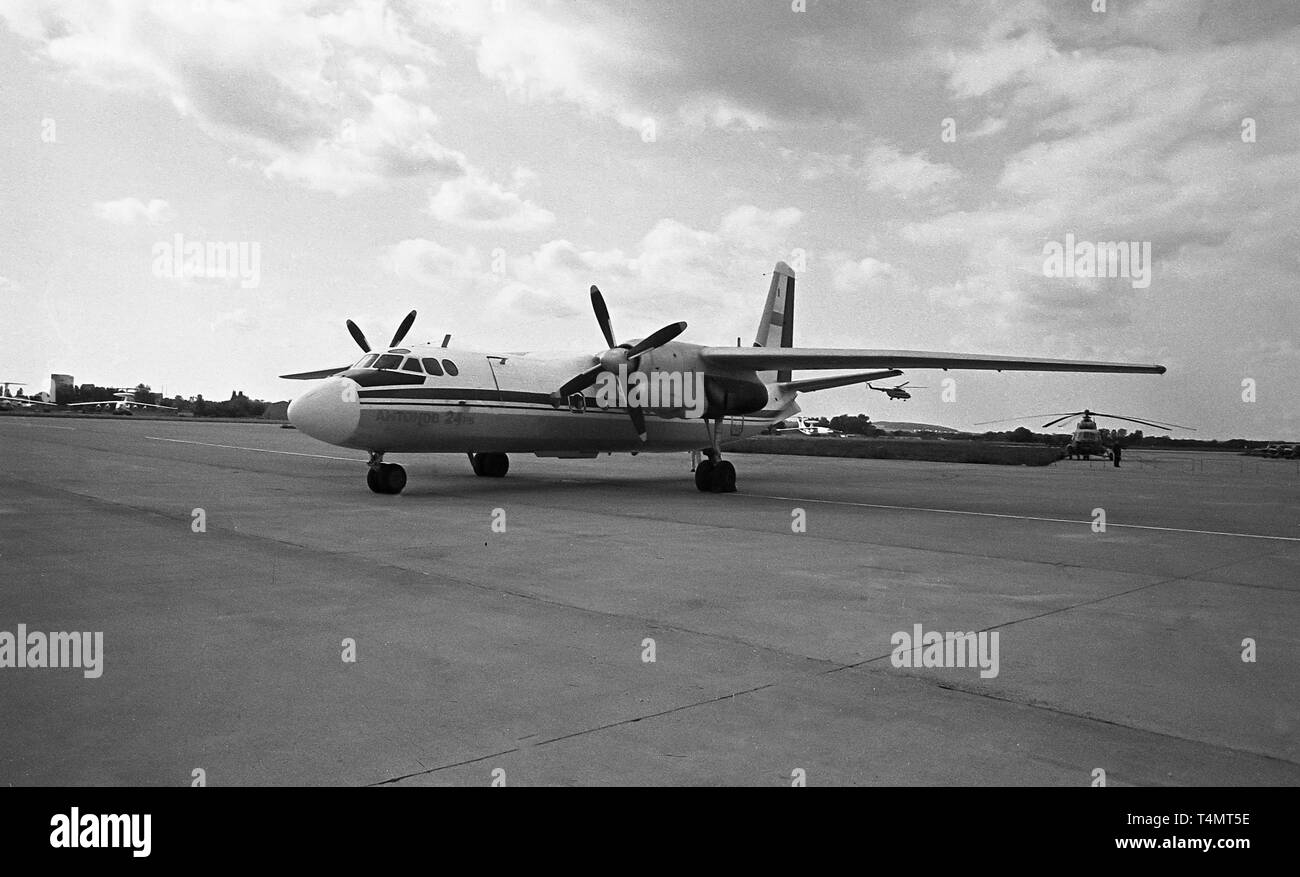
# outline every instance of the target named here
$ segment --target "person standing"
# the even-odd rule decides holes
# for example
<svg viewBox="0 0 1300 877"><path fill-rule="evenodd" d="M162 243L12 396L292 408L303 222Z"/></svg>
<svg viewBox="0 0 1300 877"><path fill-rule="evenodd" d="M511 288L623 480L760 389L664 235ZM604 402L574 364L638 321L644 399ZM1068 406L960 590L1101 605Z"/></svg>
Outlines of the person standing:
<svg viewBox="0 0 1300 877"><path fill-rule="evenodd" d="M1122 447L1120 441L1116 440L1113 445L1112 450L1112 454L1113 464L1116 468L1120 467L1120 463L1122 451Z"/></svg>

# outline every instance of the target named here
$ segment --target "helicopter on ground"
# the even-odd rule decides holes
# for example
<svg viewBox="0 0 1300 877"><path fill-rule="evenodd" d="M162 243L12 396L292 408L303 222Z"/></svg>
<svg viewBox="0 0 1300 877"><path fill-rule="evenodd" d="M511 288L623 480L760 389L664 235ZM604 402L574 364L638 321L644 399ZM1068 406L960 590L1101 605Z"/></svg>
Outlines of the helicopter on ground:
<svg viewBox="0 0 1300 877"><path fill-rule="evenodd" d="M1030 415L1004 420L975 423L976 426L997 424L1045 416L1056 418L1044 424L1041 428L1049 428L1063 421L1076 416L1081 417L1065 450L1067 458L1089 460L1093 455L1109 460L1112 456L1111 450L1105 446L1096 421L1098 417L1124 421L1166 430L1175 429L1184 429L1195 432L1194 428L1173 424L1165 424L1123 416L1093 412L1085 408L1083 411L1060 414L1050 414Z"/></svg>

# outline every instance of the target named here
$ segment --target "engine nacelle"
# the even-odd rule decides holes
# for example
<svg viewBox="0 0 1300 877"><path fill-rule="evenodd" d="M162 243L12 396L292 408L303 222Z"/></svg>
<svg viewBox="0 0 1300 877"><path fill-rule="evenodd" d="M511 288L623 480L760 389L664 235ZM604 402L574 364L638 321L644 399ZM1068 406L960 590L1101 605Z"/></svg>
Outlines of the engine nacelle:
<svg viewBox="0 0 1300 877"><path fill-rule="evenodd" d="M768 401L767 387L755 377L751 381L747 378L706 374L704 381L707 406L704 416L709 419L713 419L725 416L741 416L764 410Z"/></svg>

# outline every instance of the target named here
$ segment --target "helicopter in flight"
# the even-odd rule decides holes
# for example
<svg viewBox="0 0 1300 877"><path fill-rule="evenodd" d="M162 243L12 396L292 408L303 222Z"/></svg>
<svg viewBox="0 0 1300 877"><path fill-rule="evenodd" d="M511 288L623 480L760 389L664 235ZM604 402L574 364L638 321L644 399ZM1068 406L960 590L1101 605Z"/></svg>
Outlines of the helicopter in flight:
<svg viewBox="0 0 1300 877"><path fill-rule="evenodd" d="M1006 423L1045 416L1056 418L1044 424L1041 428L1049 428L1064 421L1077 416L1081 418L1076 425L1072 437L1065 449L1067 458L1087 460L1094 456L1110 459L1113 454L1104 444L1095 418L1104 418L1124 421L1166 430L1179 429L1194 431L1194 428L1175 424L1165 424L1117 415L1095 412L1085 409L1081 411L1061 414L1047 414L1031 415L1004 420L975 423L976 426Z"/></svg>
<svg viewBox="0 0 1300 877"><path fill-rule="evenodd" d="M905 388L910 386L913 389L924 389L927 387L912 385L906 381L891 387L874 387L869 381L866 385L869 389L885 393L890 400L897 400L906 401L911 398L911 393Z"/></svg>

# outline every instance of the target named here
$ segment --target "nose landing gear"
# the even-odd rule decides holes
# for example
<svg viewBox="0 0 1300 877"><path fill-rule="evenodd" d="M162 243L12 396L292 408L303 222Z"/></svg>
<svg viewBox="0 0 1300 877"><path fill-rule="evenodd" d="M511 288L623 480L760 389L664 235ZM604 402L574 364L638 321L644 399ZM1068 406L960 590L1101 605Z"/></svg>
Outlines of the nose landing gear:
<svg viewBox="0 0 1300 877"><path fill-rule="evenodd" d="M406 485L407 478L404 468L397 464L383 463L383 452L372 452L368 463L367 484L372 491L379 494L395 495L400 493Z"/></svg>

